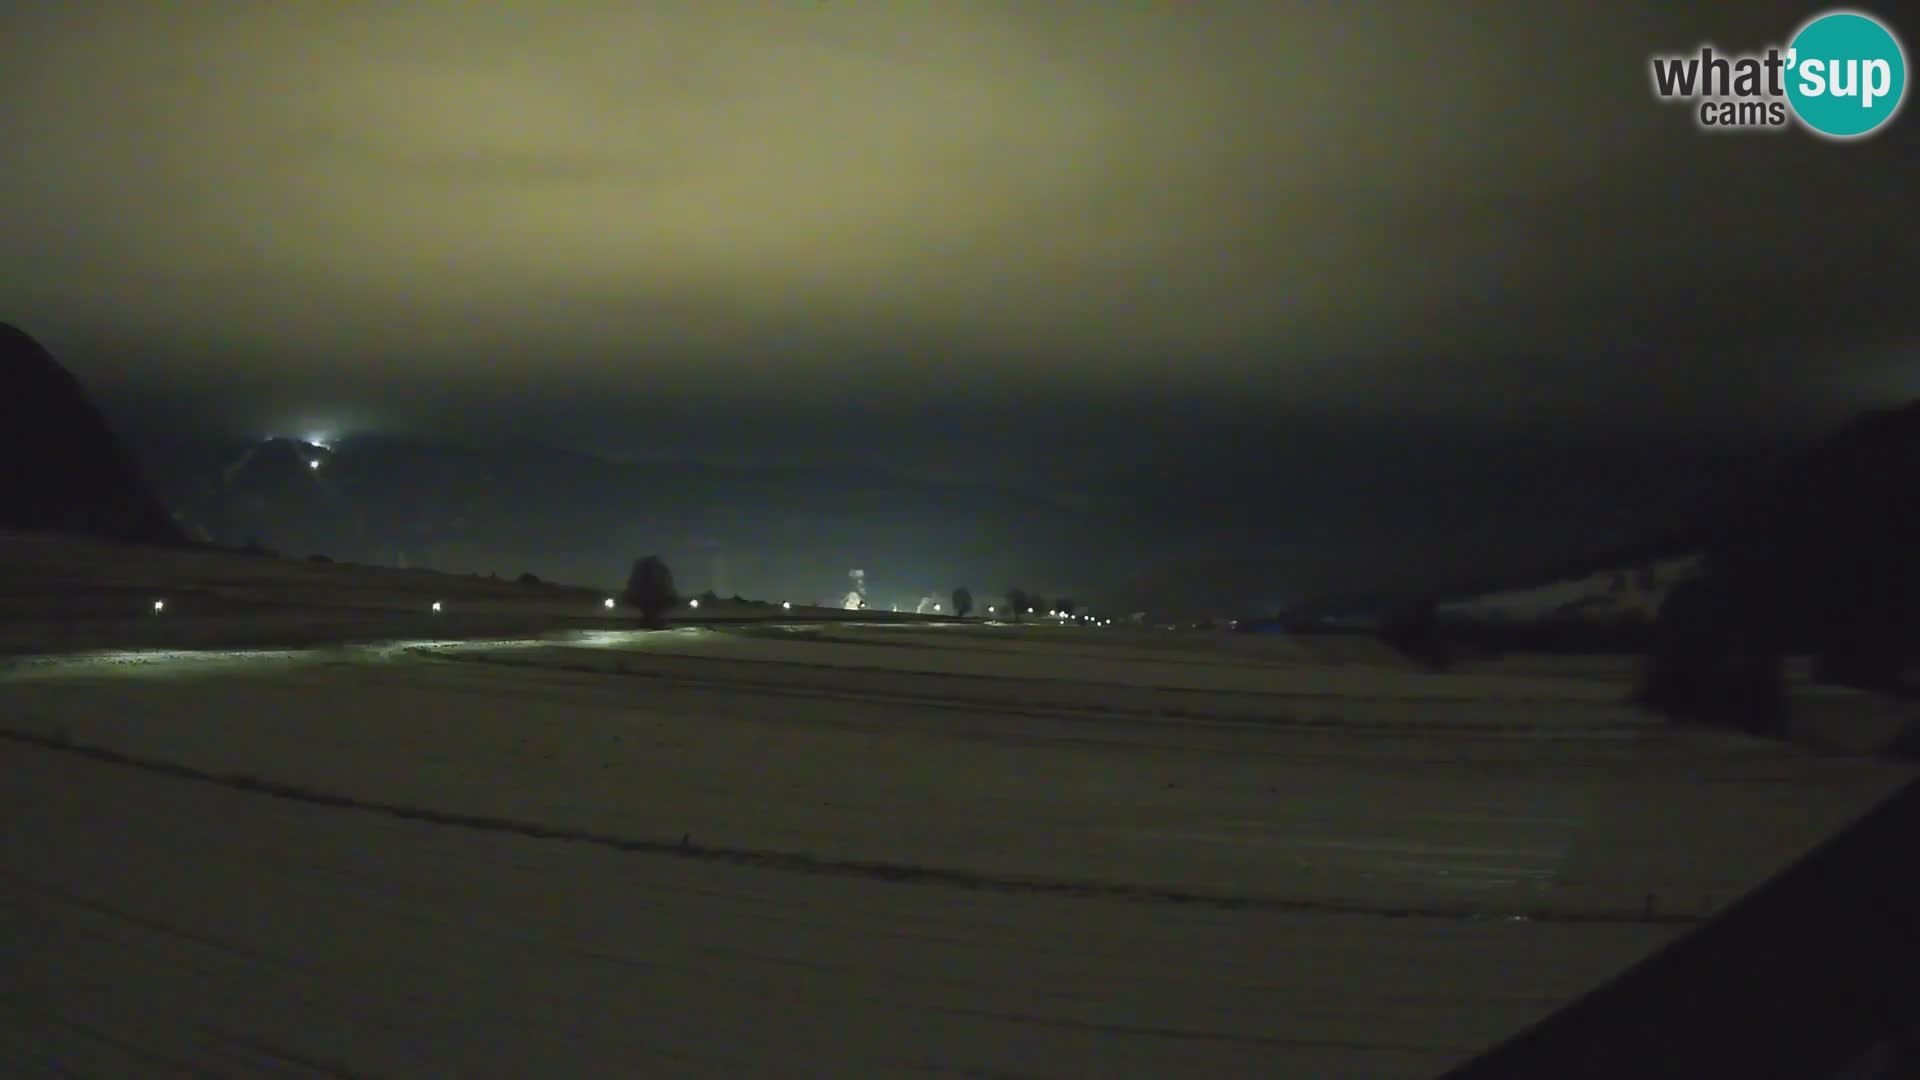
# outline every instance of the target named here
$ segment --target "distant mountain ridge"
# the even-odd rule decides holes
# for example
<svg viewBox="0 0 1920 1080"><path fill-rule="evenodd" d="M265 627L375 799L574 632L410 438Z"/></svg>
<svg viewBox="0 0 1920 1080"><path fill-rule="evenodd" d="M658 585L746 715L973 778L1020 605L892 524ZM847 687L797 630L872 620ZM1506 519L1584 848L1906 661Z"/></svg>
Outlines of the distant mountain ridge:
<svg viewBox="0 0 1920 1080"><path fill-rule="evenodd" d="M1666 470L1658 448L1629 447L1612 456L1585 452L1568 473L1489 440L1350 459L1327 447L1305 457L1275 446L1229 471L1193 478L1144 472L1111 478L1096 499L1054 498L1015 486L931 480L873 464L726 465L684 460L624 461L540 445L477 447L369 434L322 447L294 440L149 438L140 447L159 488L201 537L232 546L253 540L287 553L512 576L527 570L546 578L619 586L637 554L661 553L683 589L812 602L844 594L849 569L866 569L876 604L907 603L966 584L985 606L1011 586L1117 611L1147 610L1162 618L1233 617L1272 612L1330 587L1429 592L1438 583L1501 578L1615 549L1686 522L1711 493L1748 480L1746 459L1689 458Z"/></svg>
<svg viewBox="0 0 1920 1080"><path fill-rule="evenodd" d="M1729 494L1689 525L1637 543L1609 549L1535 571L1471 581L1439 592L1439 601L1461 601L1614 574L1626 574L1685 561L1765 575L1776 590L1824 592L1828 586L1818 568L1833 562L1857 562L1869 553L1857 541L1871 541L1875 557L1888 558L1896 538L1920 538L1920 400L1906 406L1866 411L1831 435L1758 477L1749 487ZM1795 603L1814 603L1816 598L1800 595Z"/></svg>
<svg viewBox="0 0 1920 1080"><path fill-rule="evenodd" d="M984 594L1018 581L1043 581L1050 590L1081 586L1098 518L1032 494L977 485L923 482L876 468L843 465L742 467L689 462L620 462L583 453L536 446L473 448L408 439L362 437L324 446L283 438L254 441L151 441L142 449L165 491L200 538L226 545L257 544L289 554L324 553L336 559L513 576L525 571L550 579L613 584L623 581L635 555L656 552L666 557L683 589L810 602L844 593L849 570L866 569L879 603L906 602L968 582Z"/></svg>

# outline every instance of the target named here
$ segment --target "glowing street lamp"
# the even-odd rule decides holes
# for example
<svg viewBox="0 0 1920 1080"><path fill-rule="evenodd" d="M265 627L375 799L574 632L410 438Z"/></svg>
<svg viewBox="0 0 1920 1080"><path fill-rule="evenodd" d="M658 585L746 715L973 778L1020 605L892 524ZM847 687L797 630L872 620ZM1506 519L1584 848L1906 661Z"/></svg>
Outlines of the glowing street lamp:
<svg viewBox="0 0 1920 1080"><path fill-rule="evenodd" d="M792 605L790 601L783 601L782 606L783 610L792 610Z"/></svg>
<svg viewBox="0 0 1920 1080"><path fill-rule="evenodd" d="M161 614L165 608L165 600L154 600L152 606L152 612L156 615Z"/></svg>
<svg viewBox="0 0 1920 1080"><path fill-rule="evenodd" d="M698 609L700 605L699 600L697 598L689 600L689 607L692 609Z"/></svg>
<svg viewBox="0 0 1920 1080"><path fill-rule="evenodd" d="M603 606L610 611L616 607L616 599L609 597L603 601Z"/></svg>
<svg viewBox="0 0 1920 1080"><path fill-rule="evenodd" d="M444 609L441 601L435 601L430 605L430 610L434 613L439 613Z"/></svg>
<svg viewBox="0 0 1920 1080"><path fill-rule="evenodd" d="M313 459L308 462L310 470L318 470L322 464L318 459Z"/></svg>

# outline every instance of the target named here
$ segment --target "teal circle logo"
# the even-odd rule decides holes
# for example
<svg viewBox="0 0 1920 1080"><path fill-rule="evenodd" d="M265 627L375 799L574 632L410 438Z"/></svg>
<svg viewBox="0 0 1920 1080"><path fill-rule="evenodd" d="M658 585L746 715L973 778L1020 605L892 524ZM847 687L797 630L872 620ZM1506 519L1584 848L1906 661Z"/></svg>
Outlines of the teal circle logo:
<svg viewBox="0 0 1920 1080"><path fill-rule="evenodd" d="M1906 67L1904 50L1890 29L1873 17L1852 11L1835 11L1816 17L1803 26L1789 44L1786 93L1791 107L1803 125L1815 133L1834 139L1848 139L1866 135L1885 125L1897 113L1904 98Z"/></svg>

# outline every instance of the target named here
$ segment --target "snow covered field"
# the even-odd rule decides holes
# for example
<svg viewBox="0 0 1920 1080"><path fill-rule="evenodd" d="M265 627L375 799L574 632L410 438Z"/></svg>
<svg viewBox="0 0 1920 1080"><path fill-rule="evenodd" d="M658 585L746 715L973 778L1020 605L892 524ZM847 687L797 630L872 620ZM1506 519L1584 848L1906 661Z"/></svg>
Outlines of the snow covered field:
<svg viewBox="0 0 1920 1080"><path fill-rule="evenodd" d="M1907 780L1907 768L1723 735L1672 732L1620 705L1622 671L1563 662L1459 676L1327 661L1309 647L1143 630L843 624L725 626L237 652L129 651L1 666L0 829L0 1073L60 1064L75 1071L519 1075L598 1074L1431 1075L1544 1015L1722 907Z"/></svg>

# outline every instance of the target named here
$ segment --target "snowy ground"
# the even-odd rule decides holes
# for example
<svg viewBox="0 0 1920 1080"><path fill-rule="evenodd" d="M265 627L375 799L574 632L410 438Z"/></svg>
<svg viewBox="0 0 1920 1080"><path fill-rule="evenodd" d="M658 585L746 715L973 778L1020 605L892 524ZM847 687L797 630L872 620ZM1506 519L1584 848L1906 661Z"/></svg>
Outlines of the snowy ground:
<svg viewBox="0 0 1920 1080"><path fill-rule="evenodd" d="M224 652L134 650L0 665L0 969L0 1073L314 1072L363 1075L840 1074L1428 1076L1488 1046L1684 932L1897 787L1907 768L1719 735L1668 732L1620 705L1622 671L1562 661L1461 676L1328 661L1310 645L1116 629L847 624L576 631L540 638Z"/></svg>

